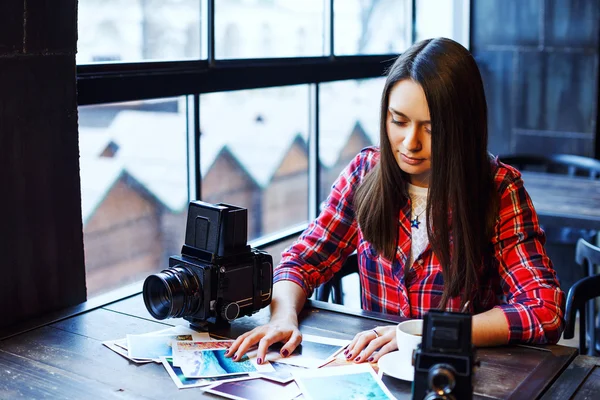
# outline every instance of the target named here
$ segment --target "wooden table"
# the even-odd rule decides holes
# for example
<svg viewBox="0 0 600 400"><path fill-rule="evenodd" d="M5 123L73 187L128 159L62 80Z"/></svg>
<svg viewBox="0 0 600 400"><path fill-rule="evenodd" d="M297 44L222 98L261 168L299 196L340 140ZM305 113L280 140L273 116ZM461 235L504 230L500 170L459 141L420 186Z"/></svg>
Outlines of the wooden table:
<svg viewBox="0 0 600 400"><path fill-rule="evenodd" d="M183 319L156 321L146 311L141 295L133 297L21 334L0 342L0 399L28 398L77 399L102 398L184 399L217 398L196 388L178 390L162 366L154 363L139 365L131 362L101 345L102 341L123 338L127 334L139 334L159 330L168 325L188 325ZM508 398L537 399L554 381L576 356L576 349L562 346L531 347L523 345L479 350L478 356L482 363L475 376L476 399L501 399ZM345 339L351 339L356 332L399 320L380 314L360 311L352 313L343 307L310 300L300 317L302 333ZM237 319L229 328L216 332L233 337L268 320L268 308L250 317ZM398 399L410 399L411 384L384 375L383 380Z"/></svg>
<svg viewBox="0 0 600 400"><path fill-rule="evenodd" d="M600 180L593 180L580 177L571 177L564 175L523 171L522 176L525 187L529 193L539 216L541 224L545 226L568 227L592 230L600 230Z"/></svg>
<svg viewBox="0 0 600 400"><path fill-rule="evenodd" d="M600 398L600 358L596 357L582 356L578 356L561 375L558 379L545 394L542 399L546 400L555 399L596 399Z"/></svg>

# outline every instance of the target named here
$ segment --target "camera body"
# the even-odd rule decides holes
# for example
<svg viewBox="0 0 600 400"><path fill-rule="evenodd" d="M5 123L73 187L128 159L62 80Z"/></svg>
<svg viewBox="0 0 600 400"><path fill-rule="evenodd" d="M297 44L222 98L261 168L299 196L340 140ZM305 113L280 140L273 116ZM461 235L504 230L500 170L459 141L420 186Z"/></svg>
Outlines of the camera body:
<svg viewBox="0 0 600 400"><path fill-rule="evenodd" d="M213 204L197 201L189 203L185 239L180 255L169 257L169 268L146 278L143 288L143 296L146 307L152 316L158 319L183 317L196 327L205 328L208 323L219 324L228 322L245 315L250 315L271 303L273 279L273 262L270 254L247 246L247 209L223 203Z"/></svg>
<svg viewBox="0 0 600 400"><path fill-rule="evenodd" d="M472 345L472 316L468 314L431 310L424 317L423 333L422 342L415 351L413 356L414 376L412 387L412 398L421 400L450 399L473 399L473 373L475 365L475 349Z"/></svg>

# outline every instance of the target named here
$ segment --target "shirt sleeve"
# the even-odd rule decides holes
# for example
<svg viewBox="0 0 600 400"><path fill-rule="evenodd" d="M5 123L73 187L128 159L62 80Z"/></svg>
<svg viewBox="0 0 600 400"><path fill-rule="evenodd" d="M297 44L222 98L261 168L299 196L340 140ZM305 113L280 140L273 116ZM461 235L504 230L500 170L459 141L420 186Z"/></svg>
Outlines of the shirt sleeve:
<svg viewBox="0 0 600 400"><path fill-rule="evenodd" d="M559 285L555 272L544 248L545 234L539 225L538 218L531 200L525 188L518 172L514 172L515 177L501 193L498 219L493 243L500 270L501 286L506 298L506 304L495 306L504 312L509 326L509 343L526 343L543 344L556 343L559 339L564 327L563 321L565 296Z"/></svg>
<svg viewBox="0 0 600 400"><path fill-rule="evenodd" d="M365 172L365 168L373 156L372 151L363 150L341 173L333 185L330 194L324 203L320 214L291 246L282 253L282 259L274 272L274 282L285 280L293 281L303 288L308 298L316 287L332 278L335 273L341 268L344 261L356 248L357 225L354 210L352 203L355 190L359 185Z"/></svg>

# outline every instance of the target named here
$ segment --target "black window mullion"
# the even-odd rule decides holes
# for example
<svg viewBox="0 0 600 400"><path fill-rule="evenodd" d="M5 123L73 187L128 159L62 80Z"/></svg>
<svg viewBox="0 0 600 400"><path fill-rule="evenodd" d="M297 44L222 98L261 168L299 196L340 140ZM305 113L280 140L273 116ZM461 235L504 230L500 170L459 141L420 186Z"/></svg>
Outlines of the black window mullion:
<svg viewBox="0 0 600 400"><path fill-rule="evenodd" d="M310 86L309 106L310 118L308 142L308 203L308 220L314 220L318 214L321 185L320 157L319 146L320 127L319 106L319 84L315 84Z"/></svg>
<svg viewBox="0 0 600 400"><path fill-rule="evenodd" d="M208 0L207 15L207 23L208 33L207 40L208 38L207 47L207 57L209 66L213 66L215 62L216 58L215 53L215 0Z"/></svg>
<svg viewBox="0 0 600 400"><path fill-rule="evenodd" d="M214 66L209 66L207 61L198 61L151 63L96 65L77 66L78 105L85 105L139 100L226 91L327 82L341 80L380 77L396 55L378 55L374 56L315 57L270 59L228 60L215 60Z"/></svg>
<svg viewBox="0 0 600 400"><path fill-rule="evenodd" d="M330 57L333 58L335 57L335 50L334 46L335 42L334 27L334 0L329 0L329 35Z"/></svg>
<svg viewBox="0 0 600 400"><path fill-rule="evenodd" d="M193 108L194 127L193 125L194 133L194 150L193 155L194 153L195 189L195 200L202 200L202 192L201 159L201 142L200 119L200 98L199 94L194 94Z"/></svg>
<svg viewBox="0 0 600 400"><path fill-rule="evenodd" d="M418 0L412 0L411 9L412 18L411 35L411 43L415 43L417 39L417 32L416 23L417 19L416 2Z"/></svg>

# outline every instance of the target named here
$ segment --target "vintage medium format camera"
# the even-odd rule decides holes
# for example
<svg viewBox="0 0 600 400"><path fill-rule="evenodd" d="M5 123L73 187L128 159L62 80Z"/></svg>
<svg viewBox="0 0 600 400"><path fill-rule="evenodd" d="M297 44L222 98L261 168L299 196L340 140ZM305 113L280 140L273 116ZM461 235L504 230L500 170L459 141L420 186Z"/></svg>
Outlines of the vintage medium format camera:
<svg viewBox="0 0 600 400"><path fill-rule="evenodd" d="M146 278L143 287L143 296L146 307L152 316L158 319L175 318L183 317L196 327L206 330L209 324L223 324L245 315L250 315L270 304L272 295L273 279L273 265L272 256L247 245L247 209L222 203L212 204L200 201L194 201L189 204L185 237L185 243L182 248L180 256L170 256L169 261L169 268Z"/></svg>
<svg viewBox="0 0 600 400"><path fill-rule="evenodd" d="M475 364L475 349L472 345L472 316L468 314L431 310L424 317L422 344L418 346L413 355L414 377L412 388L412 399L441 400L470 400L473 396L473 384L472 380Z"/></svg>

